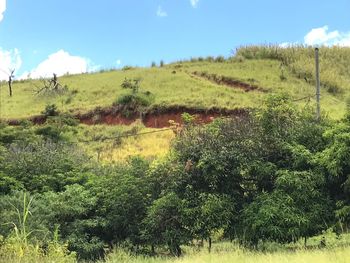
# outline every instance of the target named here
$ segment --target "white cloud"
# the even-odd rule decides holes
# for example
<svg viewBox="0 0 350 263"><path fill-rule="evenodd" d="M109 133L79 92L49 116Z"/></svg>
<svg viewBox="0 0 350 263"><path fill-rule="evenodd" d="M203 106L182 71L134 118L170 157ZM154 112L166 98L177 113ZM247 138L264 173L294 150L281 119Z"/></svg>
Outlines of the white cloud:
<svg viewBox="0 0 350 263"><path fill-rule="evenodd" d="M122 62L119 58L116 62L117 66L120 66Z"/></svg>
<svg viewBox="0 0 350 263"><path fill-rule="evenodd" d="M340 46L350 46L350 32L340 32L337 30L333 31L329 31L328 25L323 27L317 28L312 29L304 38L304 41L306 45L310 45L331 46L335 45Z"/></svg>
<svg viewBox="0 0 350 263"><path fill-rule="evenodd" d="M21 67L22 63L19 50L15 48L16 49L8 50L4 50L0 47L0 80L7 80L11 71L14 69L17 71Z"/></svg>
<svg viewBox="0 0 350 263"><path fill-rule="evenodd" d="M167 12L164 11L161 6L158 6L157 13L156 13L158 17L164 17L168 16Z"/></svg>
<svg viewBox="0 0 350 263"><path fill-rule="evenodd" d="M0 0L0 22L2 21L3 17L3 13L5 12L6 8L6 0Z"/></svg>
<svg viewBox="0 0 350 263"><path fill-rule="evenodd" d="M190 0L192 7L195 8L198 6L199 0Z"/></svg>
<svg viewBox="0 0 350 263"><path fill-rule="evenodd" d="M90 61L90 60L82 57L69 55L69 53L63 50L59 50L59 51L48 56L48 58L39 64L36 68L29 72L25 72L21 77L26 78L29 76L32 78L51 77L53 73L57 74L59 76L69 73L70 74L76 74L88 72L97 70L100 66L94 66Z"/></svg>

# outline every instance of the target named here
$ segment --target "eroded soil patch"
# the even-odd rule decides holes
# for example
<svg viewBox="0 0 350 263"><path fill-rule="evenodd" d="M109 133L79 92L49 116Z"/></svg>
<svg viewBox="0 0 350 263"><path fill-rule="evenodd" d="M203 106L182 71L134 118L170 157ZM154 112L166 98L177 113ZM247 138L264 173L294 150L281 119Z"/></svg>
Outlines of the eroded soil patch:
<svg viewBox="0 0 350 263"><path fill-rule="evenodd" d="M97 108L87 113L74 115L81 123L89 125L101 124L110 125L129 125L137 120L141 120L145 127L152 128L159 128L170 127L171 125L170 121L183 125L182 114L184 113L188 113L194 116L194 122L198 124L206 124L212 122L215 118L224 117L239 117L248 115L249 110L245 109L239 109L231 110L215 108L209 109L199 109L183 107L177 106L179 107L159 108L154 108L144 113L130 113L126 114L120 111L119 107ZM38 125L44 124L46 120L46 117L42 115L38 115L26 119ZM10 125L19 125L24 120L17 120L9 120L6 122Z"/></svg>
<svg viewBox="0 0 350 263"><path fill-rule="evenodd" d="M218 74L212 74L205 72L200 72L196 71L191 74L194 76L205 79L216 84L244 90L245 92L256 91L263 92L267 92L267 90L261 87L240 81L231 77L216 75Z"/></svg>

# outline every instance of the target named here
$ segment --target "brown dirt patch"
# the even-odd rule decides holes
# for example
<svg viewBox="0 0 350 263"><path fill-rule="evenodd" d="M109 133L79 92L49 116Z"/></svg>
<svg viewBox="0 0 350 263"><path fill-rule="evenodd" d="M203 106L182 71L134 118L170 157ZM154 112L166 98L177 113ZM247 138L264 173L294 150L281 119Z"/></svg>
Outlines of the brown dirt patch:
<svg viewBox="0 0 350 263"><path fill-rule="evenodd" d="M241 81L230 77L217 75L215 74L210 74L206 72L198 72L196 71L192 73L192 76L194 76L205 79L216 84L244 90L245 92L256 91L263 92L267 92L267 90L261 87L247 83Z"/></svg>
<svg viewBox="0 0 350 263"><path fill-rule="evenodd" d="M212 109L207 110L203 109L197 109L182 107L172 107L174 108L169 108L158 111L156 110L151 111L145 114L143 118L143 122L146 127L155 128L160 128L169 127L170 125L169 121L173 121L181 125L183 124L182 115L184 113L189 113L195 117L195 123L200 124L206 124L210 123L215 119L221 117L238 116L247 115L249 110L241 109L234 110Z"/></svg>
<svg viewBox="0 0 350 263"><path fill-rule="evenodd" d="M112 125L129 125L134 122L137 118L137 114L133 113L129 117L123 116L123 115L119 110L119 108L114 107L111 107L107 108L97 108L94 110L84 114L78 114L74 116L82 123L89 125L101 124Z"/></svg>
<svg viewBox="0 0 350 263"><path fill-rule="evenodd" d="M182 115L184 113L189 113L195 117L195 123L200 124L206 124L212 122L215 118L235 116L246 116L250 111L246 109L241 109L231 110L215 108L209 109L199 109L183 107L177 106L179 107L159 108L154 108L142 114L138 113L132 113L127 116L123 115L118 107L101 108L97 108L87 113L73 115L82 123L88 125L102 124L109 125L129 125L137 120L141 120L144 125L149 128L159 128L170 127L171 125L169 121L173 121L181 125L183 124ZM44 124L46 120L46 116L40 115L38 116L34 116L26 120L33 122L33 124L40 125ZM9 120L6 122L10 125L19 125L23 120Z"/></svg>

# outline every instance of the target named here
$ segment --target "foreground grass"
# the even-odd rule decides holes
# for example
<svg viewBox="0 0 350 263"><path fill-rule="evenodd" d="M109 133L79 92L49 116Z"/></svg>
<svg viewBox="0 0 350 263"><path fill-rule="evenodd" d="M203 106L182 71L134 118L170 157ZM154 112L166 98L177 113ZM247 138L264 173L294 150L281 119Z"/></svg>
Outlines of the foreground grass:
<svg viewBox="0 0 350 263"><path fill-rule="evenodd" d="M156 263L160 262L171 263L206 263L204 262L213 263L229 263L233 262L238 263L301 263L310 263L326 263L330 262L335 263L345 263L350 262L350 248L338 248L336 249L314 250L301 250L290 252L276 252L272 253L252 252L237 249L229 251L215 251L209 254L208 252L203 251L186 256L178 259L172 258L158 258L136 257L131 256L123 252L115 252L109 255L105 262L110 263L124 262L139 263Z"/></svg>
<svg viewBox="0 0 350 263"><path fill-rule="evenodd" d="M116 252L109 255L105 261L100 261L100 263L153 263L207 263L233 263L231 262L240 263L318 263L346 263L350 262L350 248L338 248L340 249L326 250L315 250L311 251L303 250L292 252L263 253L251 252L246 252L239 250L228 252L214 252L210 254L207 252L200 252L196 254L176 259L141 257L134 257L122 252ZM71 256L66 256L59 253L48 255L31 253L22 256L6 255L0 258L0 262L7 263L68 263L79 262Z"/></svg>
<svg viewBox="0 0 350 263"><path fill-rule="evenodd" d="M232 263L230 262L240 263L326 263L330 262L335 263L346 263L350 262L350 256L349 237L344 235L336 240L332 239L333 234L327 236L327 248L323 248L303 249L297 244L291 244L293 247L276 244L271 244L265 247L265 252L248 250L241 248L234 243L226 242L215 243L210 254L206 248L199 249L198 247L183 247L184 251L184 255L180 258L176 258L166 255L153 257L140 255L136 256L124 250L116 249L107 255L105 259L101 259L97 263L175 263ZM75 263L79 262L88 263L84 261L79 261L74 253L69 253L66 246L53 242L48 245L45 250L37 246L28 244L21 242L0 242L0 263L15 263ZM319 244L320 237L315 237L311 243Z"/></svg>
<svg viewBox="0 0 350 263"><path fill-rule="evenodd" d="M66 247L60 244L56 243L52 243L47 246L45 250L44 250L37 245L28 244L22 241L13 241L3 243L0 235L0 263L63 263L73 263L77 262L75 253L69 253Z"/></svg>

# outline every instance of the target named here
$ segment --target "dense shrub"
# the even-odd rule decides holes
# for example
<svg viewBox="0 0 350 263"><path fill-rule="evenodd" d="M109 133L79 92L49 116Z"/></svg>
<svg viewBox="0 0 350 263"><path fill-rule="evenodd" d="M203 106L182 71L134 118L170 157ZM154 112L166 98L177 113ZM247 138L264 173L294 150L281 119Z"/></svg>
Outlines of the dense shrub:
<svg viewBox="0 0 350 263"><path fill-rule="evenodd" d="M61 134L54 132L60 123L68 123L59 116L51 118L46 126L35 128L30 126L10 127L4 125L0 127L0 233L7 242L16 234L29 244L39 244L44 247L52 243L58 235L70 251L76 251L81 259L97 259L114 246L123 246L137 252L157 251L167 248L172 255L179 256L182 251L181 246L195 240L207 239L209 244L218 231L221 237L235 239L244 244L256 246L259 242L272 241L285 243L318 234L330 227L334 227L338 231L350 229L350 164L350 125L349 118L336 122L323 118L319 121L314 120L313 112L306 108L299 110L286 95L275 95L266 100L262 109L239 118L218 119L206 126L196 126L191 115L183 115L186 123L173 142L170 154L151 163L139 158L133 158L125 163L99 165L90 160L81 149L66 142L52 142ZM148 95L130 91L124 105L126 109L144 107L148 104L133 98ZM22 235L28 230L35 230L25 240ZM25 223L18 214L24 214L28 215Z"/></svg>
<svg viewBox="0 0 350 263"><path fill-rule="evenodd" d="M59 115L59 112L56 105L54 104L47 104L43 112L42 113L43 115L47 117L50 116L55 116Z"/></svg>

